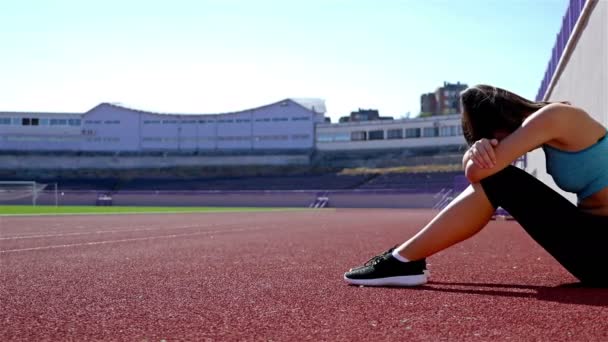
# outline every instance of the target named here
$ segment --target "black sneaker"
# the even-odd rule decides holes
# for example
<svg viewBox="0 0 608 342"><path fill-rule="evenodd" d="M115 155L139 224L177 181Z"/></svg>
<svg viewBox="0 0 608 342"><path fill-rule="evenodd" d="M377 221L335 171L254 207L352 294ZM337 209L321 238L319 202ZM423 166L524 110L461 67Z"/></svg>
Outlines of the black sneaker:
<svg viewBox="0 0 608 342"><path fill-rule="evenodd" d="M349 272L352 272L356 270L361 268L368 267L367 264L371 262L374 259L380 257L385 254L388 253L392 253L394 249L395 249L399 246L397 245L387 251L383 253L380 255L374 257L368 261L363 265L359 266L356 266L350 269ZM424 264L424 273L428 279L431 275L431 274L427 267L426 262Z"/></svg>
<svg viewBox="0 0 608 342"><path fill-rule="evenodd" d="M392 256L393 247L385 252L368 260L363 266L352 269L344 274L344 280L348 283L354 285L381 286L413 286L425 284L427 282L426 265L426 260L424 259L405 263L398 260Z"/></svg>

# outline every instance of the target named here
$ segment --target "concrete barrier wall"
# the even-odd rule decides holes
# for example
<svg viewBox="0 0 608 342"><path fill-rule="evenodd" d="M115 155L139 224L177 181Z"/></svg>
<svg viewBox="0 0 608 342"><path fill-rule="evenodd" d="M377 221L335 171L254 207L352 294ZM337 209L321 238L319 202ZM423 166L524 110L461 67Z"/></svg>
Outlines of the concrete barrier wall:
<svg viewBox="0 0 608 342"><path fill-rule="evenodd" d="M307 207L321 194L329 198L329 207L342 208L432 208L440 199L433 194L425 193L414 193L395 190L341 190L337 191L236 191L229 192L197 191L166 192L144 191L119 192L112 195L112 204L116 206L193 206L226 207ZM59 193L58 198L59 205L95 205L98 195L96 191L75 191ZM55 193L47 191L40 195L37 201L39 205L55 205ZM32 203L31 198L25 198L20 200L2 202L2 204L21 204L28 205Z"/></svg>
<svg viewBox="0 0 608 342"><path fill-rule="evenodd" d="M199 166L215 166L264 165L272 166L283 165L307 165L311 162L309 155L293 155L237 156L134 156L69 156L37 155L0 155L0 169L120 169L157 168Z"/></svg>

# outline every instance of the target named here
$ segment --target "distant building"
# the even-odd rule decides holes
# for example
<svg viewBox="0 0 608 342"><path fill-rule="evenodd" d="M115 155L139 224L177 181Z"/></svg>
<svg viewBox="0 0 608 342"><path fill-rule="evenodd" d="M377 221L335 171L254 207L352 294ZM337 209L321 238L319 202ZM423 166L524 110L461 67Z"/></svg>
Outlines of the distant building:
<svg viewBox="0 0 608 342"><path fill-rule="evenodd" d="M376 121L381 120L393 120L393 117L381 117L378 110L370 109L363 109L359 108L359 111L353 112L348 116L341 117L339 120L340 123L351 122Z"/></svg>
<svg viewBox="0 0 608 342"><path fill-rule="evenodd" d="M443 87L438 87L434 93L428 93L421 95L421 116L428 116L441 115L456 114L460 113L460 105L459 96L461 91L465 90L468 86L459 82L454 84L446 82L445 81Z"/></svg>
<svg viewBox="0 0 608 342"><path fill-rule="evenodd" d="M460 102L459 100L460 92L466 89L468 86L459 82L452 84L444 82L444 86L439 88L436 90L437 108L437 114L455 114L460 113Z"/></svg>
<svg viewBox="0 0 608 342"><path fill-rule="evenodd" d="M423 118L388 120L373 120L354 122L347 122L331 124L325 123L316 123L316 150L323 151L354 151L369 150L442 147L451 147L460 149L467 145L463 135L460 115L454 114Z"/></svg>
<svg viewBox="0 0 608 342"><path fill-rule="evenodd" d="M422 95L421 96L421 113L426 113L433 114L437 112L437 101L435 97L435 93L427 93Z"/></svg>

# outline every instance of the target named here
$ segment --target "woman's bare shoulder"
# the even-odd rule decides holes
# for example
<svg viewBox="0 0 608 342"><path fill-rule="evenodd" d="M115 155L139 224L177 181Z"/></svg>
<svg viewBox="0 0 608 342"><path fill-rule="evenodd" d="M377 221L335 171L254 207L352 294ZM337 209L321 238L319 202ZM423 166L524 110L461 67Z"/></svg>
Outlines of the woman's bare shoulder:
<svg viewBox="0 0 608 342"><path fill-rule="evenodd" d="M547 125L552 125L565 126L575 124L581 122L581 120L590 120L591 118L587 112L583 109L566 103L551 103L533 113L526 119L524 123L533 121L542 122Z"/></svg>

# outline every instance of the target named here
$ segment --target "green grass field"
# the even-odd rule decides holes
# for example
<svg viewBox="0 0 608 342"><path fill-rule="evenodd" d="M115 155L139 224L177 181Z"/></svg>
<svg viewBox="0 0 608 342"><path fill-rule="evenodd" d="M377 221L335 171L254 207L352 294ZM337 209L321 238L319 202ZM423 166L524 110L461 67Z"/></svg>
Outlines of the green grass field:
<svg viewBox="0 0 608 342"><path fill-rule="evenodd" d="M90 214L121 214L144 213L206 213L229 212L260 212L275 211L308 210L305 208L264 208L242 207L235 208L233 207L131 207L109 206L27 206L17 205L13 206L0 206L0 216L19 215L67 215Z"/></svg>

